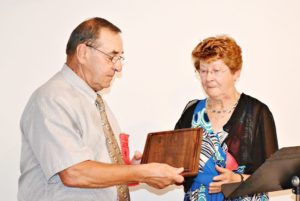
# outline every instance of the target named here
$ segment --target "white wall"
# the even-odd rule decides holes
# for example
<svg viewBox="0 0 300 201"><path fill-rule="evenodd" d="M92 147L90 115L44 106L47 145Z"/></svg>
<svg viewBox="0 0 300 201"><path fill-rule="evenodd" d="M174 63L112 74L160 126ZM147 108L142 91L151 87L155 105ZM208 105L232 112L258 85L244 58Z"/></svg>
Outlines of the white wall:
<svg viewBox="0 0 300 201"><path fill-rule="evenodd" d="M249 1L231 0L224 1L200 0L177 1L171 0L157 1L124 0L120 1L88 0L54 0L50 1L42 0L1 0L0 5L0 73L1 110L0 115L1 140L0 145L0 181L1 200L16 201L17 183L19 173L20 141L19 120L23 109L33 90L50 78L56 71L60 70L65 60L65 48L70 32L83 20L95 16L107 18L122 29L125 48L126 65L120 78L115 79L113 86L105 96L118 119L124 132L131 134L130 139L131 150L143 150L146 134L152 131L167 130L172 129L186 103L191 99L204 97L199 80L195 77L190 58L191 49L203 38L219 34L228 34L235 38L243 50L244 65L238 87L241 91L256 97L268 104L273 113L277 126L280 147L300 145L300 140L298 128L300 108L299 62L300 30L300 2L296 0L253 0ZM182 200L183 195L181 187L170 187L163 191L142 186L132 188L132 201L169 200ZM293 200L293 194L289 190L271 194L271 200Z"/></svg>

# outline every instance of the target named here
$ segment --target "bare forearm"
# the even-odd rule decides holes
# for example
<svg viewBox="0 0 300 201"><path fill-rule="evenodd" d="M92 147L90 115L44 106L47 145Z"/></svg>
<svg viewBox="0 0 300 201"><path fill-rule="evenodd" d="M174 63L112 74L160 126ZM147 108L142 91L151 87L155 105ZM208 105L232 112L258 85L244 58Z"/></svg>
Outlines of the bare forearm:
<svg viewBox="0 0 300 201"><path fill-rule="evenodd" d="M60 173L59 174L64 184L68 186L87 188L101 188L131 182L140 182L142 179L142 175L138 175L139 171L134 169L138 169L132 165L117 165L102 163L94 161L86 161L65 170Z"/></svg>
<svg viewBox="0 0 300 201"><path fill-rule="evenodd" d="M135 165L119 165L107 164L94 161L85 161L75 165L60 172L59 175L62 181L66 186L88 188L102 188L122 184L133 182L147 183L149 185L158 188L163 188L169 185L176 183L183 183L183 178L180 174L183 170L183 168L174 168L165 164L153 163L149 164Z"/></svg>

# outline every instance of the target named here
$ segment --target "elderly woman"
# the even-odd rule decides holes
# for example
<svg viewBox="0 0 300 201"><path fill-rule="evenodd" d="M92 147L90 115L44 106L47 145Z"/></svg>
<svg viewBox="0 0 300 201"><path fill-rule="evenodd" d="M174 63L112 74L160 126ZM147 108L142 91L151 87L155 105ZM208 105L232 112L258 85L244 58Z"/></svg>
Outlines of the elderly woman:
<svg viewBox="0 0 300 201"><path fill-rule="evenodd" d="M207 96L207 99L190 101L186 106L174 129L202 127L204 130L202 147L200 156L199 171L198 176L191 178L186 178L184 185L185 194L184 201L202 201L211 200L215 201L224 200L223 194L221 192L221 185L225 183L244 181L272 154L278 149L278 145L274 120L268 106L256 99L237 90L235 84L240 75L242 63L241 49L233 39L227 36L219 36L205 39L196 46L192 53L195 69L199 75L202 86ZM252 196L247 196L234 199L236 200L268 200L268 196L264 193L260 193Z"/></svg>

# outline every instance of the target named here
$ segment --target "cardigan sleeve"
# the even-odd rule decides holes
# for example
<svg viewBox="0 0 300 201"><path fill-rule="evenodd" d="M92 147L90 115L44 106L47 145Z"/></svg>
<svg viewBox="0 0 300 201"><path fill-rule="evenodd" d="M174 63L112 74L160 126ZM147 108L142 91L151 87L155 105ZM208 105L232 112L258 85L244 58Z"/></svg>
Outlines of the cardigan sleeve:
<svg viewBox="0 0 300 201"><path fill-rule="evenodd" d="M199 100L195 99L196 100L189 101L185 107L181 115L181 116L177 122L175 126L175 129L191 128L191 124L194 111L195 108Z"/></svg>
<svg viewBox="0 0 300 201"><path fill-rule="evenodd" d="M274 119L272 114L268 107L265 108L260 114L260 123L259 128L263 142L264 146L264 153L265 159L269 158L274 152L278 150L278 142L276 133L276 129Z"/></svg>
<svg viewBox="0 0 300 201"><path fill-rule="evenodd" d="M266 160L268 158L275 152L278 150L278 144L275 124L273 116L271 112L268 107L264 105L261 110L259 110L257 126L254 137L253 145L251 153L251 158L253 163L246 168L247 170L246 172L251 174L259 168Z"/></svg>

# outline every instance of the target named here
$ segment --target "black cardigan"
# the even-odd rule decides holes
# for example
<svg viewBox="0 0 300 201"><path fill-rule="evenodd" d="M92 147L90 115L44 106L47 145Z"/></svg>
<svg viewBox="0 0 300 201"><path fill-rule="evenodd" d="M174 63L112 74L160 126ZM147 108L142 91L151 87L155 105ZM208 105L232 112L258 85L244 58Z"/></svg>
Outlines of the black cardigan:
<svg viewBox="0 0 300 201"><path fill-rule="evenodd" d="M269 109L265 104L254 98L243 93L242 93L236 108L235 109L230 118L223 128L228 134L227 138L223 141L228 145L228 151L236 160L239 165L246 165L244 174L251 174L272 154L278 149L278 144L274 120L272 114ZM195 107L200 100L195 100L188 103L174 129L190 128ZM184 188L186 192L189 189L193 181L193 177L185 178Z"/></svg>

